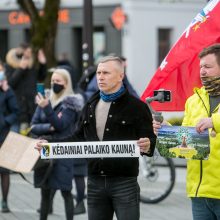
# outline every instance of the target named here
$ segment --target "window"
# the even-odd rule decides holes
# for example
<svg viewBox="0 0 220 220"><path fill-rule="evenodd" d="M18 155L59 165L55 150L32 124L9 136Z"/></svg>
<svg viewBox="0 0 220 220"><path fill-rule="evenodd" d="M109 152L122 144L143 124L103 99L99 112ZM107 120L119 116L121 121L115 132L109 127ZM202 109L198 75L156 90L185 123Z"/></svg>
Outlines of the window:
<svg viewBox="0 0 220 220"><path fill-rule="evenodd" d="M31 36L30 29L25 29L25 41L26 43L30 43L31 40Z"/></svg>
<svg viewBox="0 0 220 220"><path fill-rule="evenodd" d="M170 41L171 33L171 29L165 29L161 28L159 29L158 30L158 66L160 65L163 60L166 56L170 49Z"/></svg>
<svg viewBox="0 0 220 220"><path fill-rule="evenodd" d="M104 28L100 27L101 28L96 27L94 30L93 35L93 51L94 63L96 64L98 60L102 57L106 55L106 35L104 31Z"/></svg>
<svg viewBox="0 0 220 220"><path fill-rule="evenodd" d="M0 59L3 61L5 61L5 58L8 51L8 31L6 30L0 30L0 40L1 44L0 49Z"/></svg>

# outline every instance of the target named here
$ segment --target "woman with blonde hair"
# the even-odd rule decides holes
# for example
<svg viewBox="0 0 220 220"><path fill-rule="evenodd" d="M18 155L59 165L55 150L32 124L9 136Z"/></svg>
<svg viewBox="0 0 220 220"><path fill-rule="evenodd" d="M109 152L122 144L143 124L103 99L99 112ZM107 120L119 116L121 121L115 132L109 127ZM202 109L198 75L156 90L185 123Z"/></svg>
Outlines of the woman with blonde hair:
<svg viewBox="0 0 220 220"><path fill-rule="evenodd" d="M51 89L49 98L43 96L42 94L38 93L36 97L36 102L38 105L31 122L31 133L33 137L45 139L49 141L58 141L74 133L76 126L78 116L83 106L83 100L82 96L73 92L70 74L67 70L59 68L54 71L51 78ZM34 173L34 179L35 187L41 187L41 195L40 220L46 220L47 218L50 206L51 194L56 190L60 189L64 200L65 206L66 220L73 220L73 198L71 193L72 187L72 183L74 164L73 166L74 159L58 159L54 164L51 172L47 179L44 178L45 173L45 169L37 169ZM42 183L42 179L46 180Z"/></svg>

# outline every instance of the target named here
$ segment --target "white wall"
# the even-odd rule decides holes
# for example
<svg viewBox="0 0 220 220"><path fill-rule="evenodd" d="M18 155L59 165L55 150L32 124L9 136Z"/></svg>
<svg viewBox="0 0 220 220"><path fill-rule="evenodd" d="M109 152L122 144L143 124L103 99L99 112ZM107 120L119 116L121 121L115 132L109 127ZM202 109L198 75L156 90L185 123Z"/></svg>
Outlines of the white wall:
<svg viewBox="0 0 220 220"><path fill-rule="evenodd" d="M128 20L124 28L123 41L123 54L128 60L128 66L127 73L130 80L137 91L141 95L158 67L157 64L157 52L158 48L157 39L157 32L158 28L172 28L172 45L174 44L194 17L200 12L206 3L206 1L186 1L179 1L163 0L159 1L141 0L126 0L122 4L125 12L128 16Z"/></svg>

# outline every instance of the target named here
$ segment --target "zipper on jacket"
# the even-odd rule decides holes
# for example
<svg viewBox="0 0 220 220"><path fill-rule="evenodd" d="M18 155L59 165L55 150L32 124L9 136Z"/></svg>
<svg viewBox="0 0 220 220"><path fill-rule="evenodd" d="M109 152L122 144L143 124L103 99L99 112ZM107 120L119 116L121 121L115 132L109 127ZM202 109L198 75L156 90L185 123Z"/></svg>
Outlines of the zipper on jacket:
<svg viewBox="0 0 220 220"><path fill-rule="evenodd" d="M196 198L201 184L203 175L202 176L203 172L202 173L203 169L203 164L201 159L200 162L200 178L199 183L196 190L195 196ZM210 116L210 114L202 98L197 91L196 92L203 104L206 110L208 116Z"/></svg>
<svg viewBox="0 0 220 220"><path fill-rule="evenodd" d="M203 166L202 161L201 159L200 161L200 178L199 183L196 190L195 197L197 197L198 191L200 187L202 180L202 175L203 171L202 173L203 168L202 164Z"/></svg>

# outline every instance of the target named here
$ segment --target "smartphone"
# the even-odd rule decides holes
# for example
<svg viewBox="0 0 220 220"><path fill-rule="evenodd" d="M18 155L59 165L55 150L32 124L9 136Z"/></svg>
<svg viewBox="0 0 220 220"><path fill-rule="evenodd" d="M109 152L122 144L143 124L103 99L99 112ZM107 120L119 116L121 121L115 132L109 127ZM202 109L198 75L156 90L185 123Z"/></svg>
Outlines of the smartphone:
<svg viewBox="0 0 220 220"><path fill-rule="evenodd" d="M39 93L43 96L45 97L45 88L44 83L37 83L37 93Z"/></svg>
<svg viewBox="0 0 220 220"><path fill-rule="evenodd" d="M157 101L162 102L167 102L171 101L171 91L169 90L164 90L160 89L162 90L155 90L154 92L154 96L157 96L159 92L160 93L162 94L162 98L159 100Z"/></svg>

